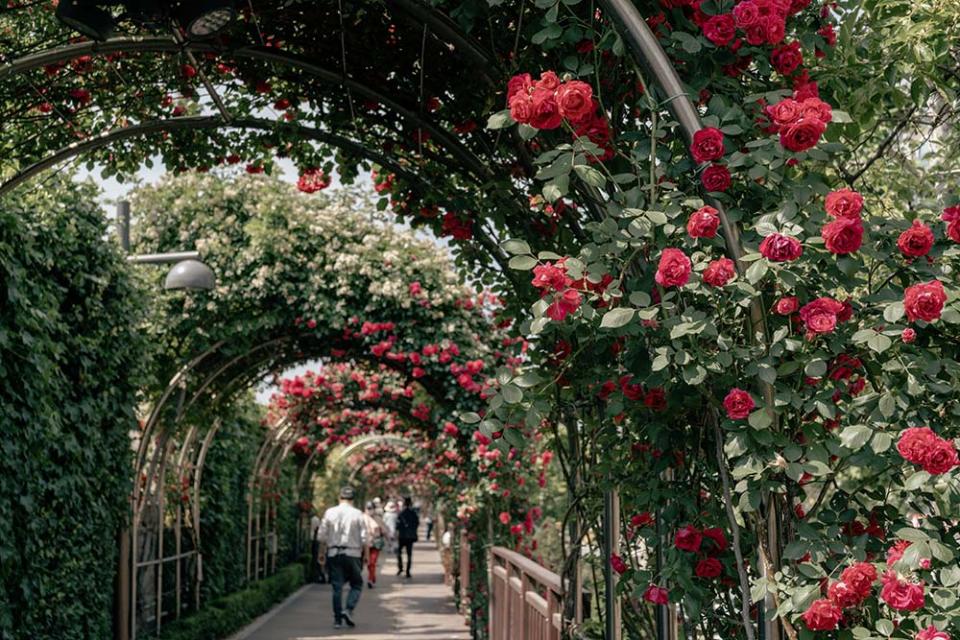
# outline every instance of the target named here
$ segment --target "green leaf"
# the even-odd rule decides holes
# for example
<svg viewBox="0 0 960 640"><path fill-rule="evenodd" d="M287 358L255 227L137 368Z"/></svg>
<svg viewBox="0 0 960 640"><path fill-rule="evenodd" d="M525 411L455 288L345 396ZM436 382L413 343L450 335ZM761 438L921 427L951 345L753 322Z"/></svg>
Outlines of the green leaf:
<svg viewBox="0 0 960 640"><path fill-rule="evenodd" d="M886 306L883 312L883 316L886 321L890 323L896 323L903 317L905 312L903 301L897 301Z"/></svg>
<svg viewBox="0 0 960 640"><path fill-rule="evenodd" d="M881 353L887 349L892 345L892 339L881 333L876 333L867 340L867 344L869 348L878 353Z"/></svg>
<svg viewBox="0 0 960 640"><path fill-rule="evenodd" d="M910 527L903 527L894 532L894 534L898 539L905 540L912 542L925 542L929 540L929 536L921 530Z"/></svg>
<svg viewBox="0 0 960 640"><path fill-rule="evenodd" d="M842 446L853 451L857 451L867 443L873 433L872 429L865 425L852 425L844 429L840 434L840 438Z"/></svg>
<svg viewBox="0 0 960 640"><path fill-rule="evenodd" d="M501 246L508 254L515 255L531 255L532 252L527 242L519 239L510 239L503 242Z"/></svg>
<svg viewBox="0 0 960 640"><path fill-rule="evenodd" d="M768 384L774 384L777 378L777 372L775 368L768 364L762 364L758 366L758 377L764 382Z"/></svg>
<svg viewBox="0 0 960 640"><path fill-rule="evenodd" d="M491 115L488 119L487 126L488 129L500 129L505 128L515 123L511 116L509 109L505 109Z"/></svg>
<svg viewBox="0 0 960 640"><path fill-rule="evenodd" d="M811 378L821 378L827 373L827 363L821 359L809 361L804 368L804 373Z"/></svg>
<svg viewBox="0 0 960 640"><path fill-rule="evenodd" d="M602 173L592 167L585 165L577 165L573 167L577 174L583 181L592 186L597 187L605 186L606 180Z"/></svg>
<svg viewBox="0 0 960 640"><path fill-rule="evenodd" d="M617 328L626 325L633 317L635 313L635 309L628 307L622 307L613 309L605 313L600 324L601 328Z"/></svg>
<svg viewBox="0 0 960 640"><path fill-rule="evenodd" d="M525 255L518 255L511 258L508 263L508 267L515 270L528 271L533 269L539 262L531 256Z"/></svg>
<svg viewBox="0 0 960 640"><path fill-rule="evenodd" d="M769 428L772 424L772 417L766 408L760 407L762 408L757 409L750 414L748 418L748 424L755 429L762 430Z"/></svg>
<svg viewBox="0 0 960 640"><path fill-rule="evenodd" d="M531 370L523 373L523 374L513 379L512 383L521 388L530 388L542 382L542 378L536 372Z"/></svg>
<svg viewBox="0 0 960 640"><path fill-rule="evenodd" d="M473 412L468 412L460 414L460 419L463 423L468 424L474 424L480 422L481 418L477 413Z"/></svg>
<svg viewBox="0 0 960 640"><path fill-rule="evenodd" d="M893 415L896 408L896 400L889 392L881 396L878 405L879 411L885 418L889 418Z"/></svg>
<svg viewBox="0 0 960 640"><path fill-rule="evenodd" d="M766 260L758 260L751 265L747 270L745 275L750 284L755 284L764 278L768 270L768 264Z"/></svg>
<svg viewBox="0 0 960 640"><path fill-rule="evenodd" d="M877 632L885 636L891 636L895 629L894 623L889 620L885 619L878 619L875 626Z"/></svg>
<svg viewBox="0 0 960 640"><path fill-rule="evenodd" d="M505 386L501 389L501 393L503 396L506 403L511 404L517 404L523 400L523 393L519 388L511 384Z"/></svg>

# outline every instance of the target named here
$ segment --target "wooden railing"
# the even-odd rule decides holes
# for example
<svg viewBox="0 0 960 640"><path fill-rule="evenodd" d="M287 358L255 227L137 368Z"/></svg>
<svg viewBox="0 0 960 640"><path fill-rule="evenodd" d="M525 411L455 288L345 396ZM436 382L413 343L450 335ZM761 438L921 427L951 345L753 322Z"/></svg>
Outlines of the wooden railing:
<svg viewBox="0 0 960 640"><path fill-rule="evenodd" d="M491 640L559 640L562 626L562 584L559 576L516 552L500 547L493 547L491 551L490 635Z"/></svg>

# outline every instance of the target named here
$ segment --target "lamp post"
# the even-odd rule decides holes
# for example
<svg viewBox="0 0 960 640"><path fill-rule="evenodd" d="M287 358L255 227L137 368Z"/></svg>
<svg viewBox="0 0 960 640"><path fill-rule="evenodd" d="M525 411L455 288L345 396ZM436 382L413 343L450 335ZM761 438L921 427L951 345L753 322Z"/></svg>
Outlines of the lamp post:
<svg viewBox="0 0 960 640"><path fill-rule="evenodd" d="M194 250L188 251L135 255L128 255L127 261L134 264L174 264L165 280L164 286L165 290L212 290L215 285L215 277L211 268L200 260L200 253ZM121 245L125 252L130 253L130 204L126 201L120 201L117 208L118 230Z"/></svg>

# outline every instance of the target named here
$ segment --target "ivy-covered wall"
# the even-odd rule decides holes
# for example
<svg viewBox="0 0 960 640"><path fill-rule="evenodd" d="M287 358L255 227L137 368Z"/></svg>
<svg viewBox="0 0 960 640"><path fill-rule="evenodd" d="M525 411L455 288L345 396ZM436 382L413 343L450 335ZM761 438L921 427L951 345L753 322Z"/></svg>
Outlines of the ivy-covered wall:
<svg viewBox="0 0 960 640"><path fill-rule="evenodd" d="M92 189L63 180L29 192L19 192L0 200L0 588L0 638L41 640L110 637L117 534L125 518L130 479L130 430L137 427L133 412L145 354L145 343L137 329L143 304L117 247L106 240L107 230Z"/></svg>

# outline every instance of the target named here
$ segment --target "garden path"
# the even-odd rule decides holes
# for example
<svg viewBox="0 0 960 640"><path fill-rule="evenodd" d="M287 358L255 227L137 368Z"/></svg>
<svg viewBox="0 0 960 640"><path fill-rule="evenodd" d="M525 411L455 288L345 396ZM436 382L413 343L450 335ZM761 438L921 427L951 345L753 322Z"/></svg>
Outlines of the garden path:
<svg viewBox="0 0 960 640"><path fill-rule="evenodd" d="M413 579L408 580L395 576L396 559L388 554L380 563L380 575L375 590L365 588L355 614L357 626L352 629L333 629L330 585L311 584L234 636L230 640L462 640L469 638L469 632L463 616L456 611L451 590L443 581L443 571L439 555L434 542L420 542L415 546Z"/></svg>

